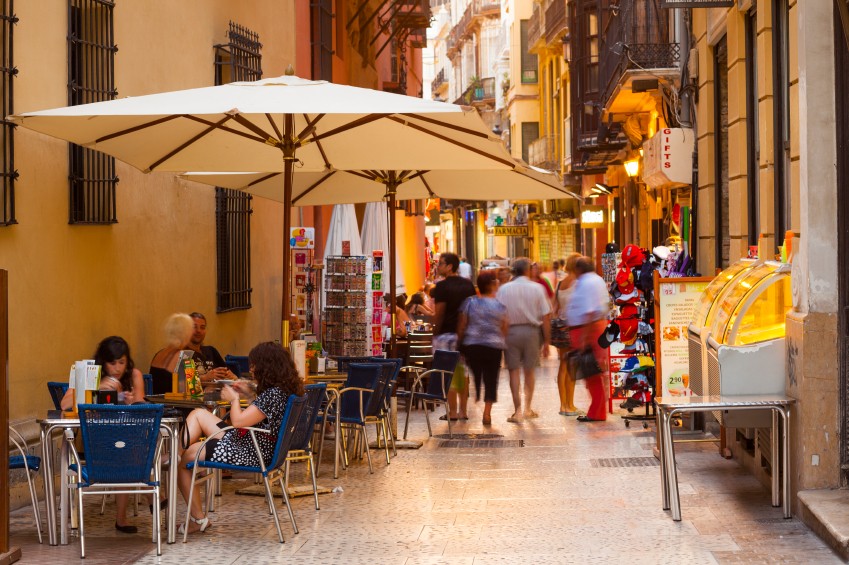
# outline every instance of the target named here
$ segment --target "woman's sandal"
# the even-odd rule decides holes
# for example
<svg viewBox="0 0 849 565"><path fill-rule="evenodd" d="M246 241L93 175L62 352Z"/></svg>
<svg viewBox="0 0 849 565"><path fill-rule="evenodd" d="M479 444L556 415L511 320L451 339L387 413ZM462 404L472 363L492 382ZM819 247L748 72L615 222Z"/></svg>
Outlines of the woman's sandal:
<svg viewBox="0 0 849 565"><path fill-rule="evenodd" d="M203 532L210 526L210 522L208 517L198 519L190 515L189 517L190 521L194 523L199 525L199 530L190 530L189 533L193 533L196 531ZM178 529L178 533L182 535L185 531L184 524L181 524Z"/></svg>

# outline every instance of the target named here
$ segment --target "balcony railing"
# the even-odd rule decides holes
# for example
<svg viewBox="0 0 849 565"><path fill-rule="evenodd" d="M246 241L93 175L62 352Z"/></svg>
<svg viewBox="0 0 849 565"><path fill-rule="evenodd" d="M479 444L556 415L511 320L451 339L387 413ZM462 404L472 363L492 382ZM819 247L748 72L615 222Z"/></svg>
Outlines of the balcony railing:
<svg viewBox="0 0 849 565"><path fill-rule="evenodd" d="M531 50L541 37L542 22L541 21L542 13L538 5L534 4L531 17L528 22L527 35L528 35L527 40L528 48Z"/></svg>
<svg viewBox="0 0 849 565"><path fill-rule="evenodd" d="M680 45L669 40L668 11L659 7L655 0L634 0L619 4L619 12L615 15L611 14L601 50L599 84L602 94L601 99L602 105L606 104L614 92L623 74L630 69L676 69L680 60Z"/></svg>
<svg viewBox="0 0 849 565"><path fill-rule="evenodd" d="M432 81L431 86L432 91L432 95L435 97L437 93L444 84L445 82L445 69L441 68Z"/></svg>
<svg viewBox="0 0 849 565"><path fill-rule="evenodd" d="M547 135L531 142L528 149L528 161L530 165L545 169L554 170L559 170L559 157L556 151L556 141L554 135Z"/></svg>
<svg viewBox="0 0 849 565"><path fill-rule="evenodd" d="M501 6L500 1L492 0L473 0L472 7L472 15L476 17L495 15L500 15Z"/></svg>
<svg viewBox="0 0 849 565"><path fill-rule="evenodd" d="M468 33L468 28L472 18L472 6L470 3L467 7L463 15L456 25L450 30L446 44L449 58L453 57L455 51L459 49Z"/></svg>
<svg viewBox="0 0 849 565"><path fill-rule="evenodd" d="M565 0L552 0L545 10L544 29L545 41L549 44L558 38L559 34L566 29L566 4Z"/></svg>
<svg viewBox="0 0 849 565"><path fill-rule="evenodd" d="M488 77L480 80L478 84L469 85L460 97L454 101L455 104L476 105L490 105L495 103L495 77Z"/></svg>

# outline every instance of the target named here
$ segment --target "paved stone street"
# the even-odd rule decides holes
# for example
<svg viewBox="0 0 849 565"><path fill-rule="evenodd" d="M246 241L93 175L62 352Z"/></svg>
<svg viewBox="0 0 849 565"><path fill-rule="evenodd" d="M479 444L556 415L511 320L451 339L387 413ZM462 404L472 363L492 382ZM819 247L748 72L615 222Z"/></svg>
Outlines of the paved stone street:
<svg viewBox="0 0 849 565"><path fill-rule="evenodd" d="M780 508L771 508L768 491L734 462L718 457L714 443L690 443L677 445L683 521L676 524L661 508L659 468L652 454L654 424L647 432L638 423L627 430L617 413L607 423L583 423L558 415L553 362L548 360L538 379L536 407L542 417L519 426L505 422L512 411L507 375L503 373L491 429L484 429L480 421L481 406L470 402L470 421L458 423L455 432L503 434L503 439L524 441L524 447L440 447L441 439L430 438L420 450L402 450L389 465L374 451L375 473L370 476L365 461L355 463L335 481L331 465L323 463L319 484L344 491L320 496L321 510L315 512L311 496L292 501L301 533L295 535L283 509L285 544L279 545L271 517L264 512L264 498L233 494L236 489L253 483L247 479L225 480L225 495L218 500L210 531L190 536L189 543L163 544L163 555L157 559L150 537L149 513L144 504L134 522L141 528L138 535L119 534L113 529L114 505L107 505L106 516L99 516L97 496L87 501L87 564L111 563L178 564L193 563L253 564L278 562L412 565L433 564L698 563L839 563L837 556L798 519L784 520ZM23 547L23 563L65 563L79 560L78 539L66 547L38 546L30 508L17 509L12 518L13 544ZM411 424L410 437L424 439L428 433L420 410ZM579 406L586 407L588 398L579 382ZM303 465L293 475L294 485L304 481ZM447 433L446 422L437 422L434 432Z"/></svg>

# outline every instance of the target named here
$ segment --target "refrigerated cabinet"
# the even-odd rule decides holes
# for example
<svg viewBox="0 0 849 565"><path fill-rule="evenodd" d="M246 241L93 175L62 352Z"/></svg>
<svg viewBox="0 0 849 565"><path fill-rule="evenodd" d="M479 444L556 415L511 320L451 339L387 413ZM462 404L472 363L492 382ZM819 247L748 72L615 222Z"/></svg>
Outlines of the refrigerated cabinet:
<svg viewBox="0 0 849 565"><path fill-rule="evenodd" d="M763 261L736 278L719 294L706 342L707 372L707 395L765 395L785 393L785 316L792 307L790 264ZM765 411L739 411L725 414L723 423L730 427L770 427L770 414Z"/></svg>
<svg viewBox="0 0 849 565"><path fill-rule="evenodd" d="M752 259L741 259L731 265L714 278L705 289L695 307L693 318L688 327L689 374L690 389L694 395L707 395L707 358L706 343L711 323L718 309L717 304L721 301L724 292L736 278L742 277L760 262Z"/></svg>

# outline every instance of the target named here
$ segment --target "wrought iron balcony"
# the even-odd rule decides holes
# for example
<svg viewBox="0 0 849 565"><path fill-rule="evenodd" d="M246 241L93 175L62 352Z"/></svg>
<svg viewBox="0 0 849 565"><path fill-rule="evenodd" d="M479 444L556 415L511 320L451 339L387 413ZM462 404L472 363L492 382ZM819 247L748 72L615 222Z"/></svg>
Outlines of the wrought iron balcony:
<svg viewBox="0 0 849 565"><path fill-rule="evenodd" d="M600 69L599 82L602 106L608 106L617 90L629 77L625 75L630 71L650 71L649 76L663 75L677 71L680 60L680 44L671 42L667 10L660 7L655 0L634 0L630 2L623 2L618 5L618 11L611 12L600 55Z"/></svg>
<svg viewBox="0 0 849 565"><path fill-rule="evenodd" d="M431 86L432 94L435 98L439 91L445 84L445 68L441 68L432 81Z"/></svg>
<svg viewBox="0 0 849 565"><path fill-rule="evenodd" d="M447 54L449 58L453 58L462 45L463 41L469 36L469 29L472 19L472 6L470 3L467 7L463 15L456 25L451 28L446 42Z"/></svg>
<svg viewBox="0 0 849 565"><path fill-rule="evenodd" d="M533 166L550 170L559 170L559 156L557 152L556 140L554 135L548 135L539 138L531 142L528 148L528 163Z"/></svg>
<svg viewBox="0 0 849 565"><path fill-rule="evenodd" d="M527 42L528 48L532 50L535 45L539 40L541 36L542 22L541 20L542 16L542 12L538 5L539 4L534 4L531 17L528 22L527 33Z"/></svg>
<svg viewBox="0 0 849 565"><path fill-rule="evenodd" d="M455 104L479 106L487 106L494 105L495 101L495 77L488 77L475 82L469 85L460 97L454 101Z"/></svg>
<svg viewBox="0 0 849 565"><path fill-rule="evenodd" d="M473 0L472 7L472 14L474 17L495 16L493 15L500 16L501 5L499 0Z"/></svg>
<svg viewBox="0 0 849 565"><path fill-rule="evenodd" d="M549 44L558 39L561 33L566 30L566 4L565 0L551 0L549 4L545 9L544 28L543 34L544 34L546 43Z"/></svg>
<svg viewBox="0 0 849 565"><path fill-rule="evenodd" d="M429 0L400 0L397 6L397 11L392 15L393 23L400 27L408 29L419 29L429 27L431 18L431 12Z"/></svg>

